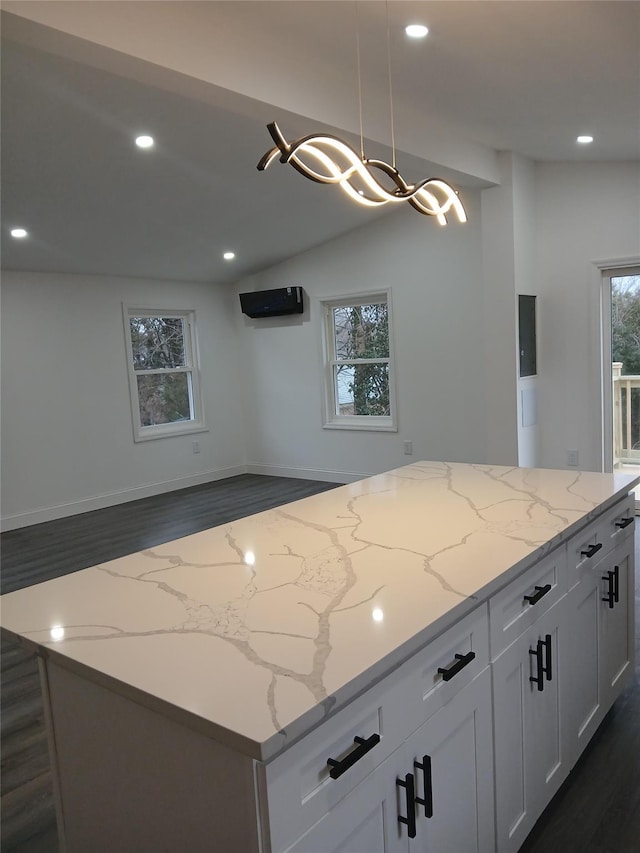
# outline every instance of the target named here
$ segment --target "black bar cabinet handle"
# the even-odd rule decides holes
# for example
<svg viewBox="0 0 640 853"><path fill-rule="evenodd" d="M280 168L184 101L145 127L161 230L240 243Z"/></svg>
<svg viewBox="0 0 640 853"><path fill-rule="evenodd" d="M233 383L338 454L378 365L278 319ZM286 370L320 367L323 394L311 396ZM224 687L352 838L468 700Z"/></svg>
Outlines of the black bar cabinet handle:
<svg viewBox="0 0 640 853"><path fill-rule="evenodd" d="M589 546L584 550L581 551L581 556L588 558L592 557L603 547L601 543L597 543Z"/></svg>
<svg viewBox="0 0 640 853"><path fill-rule="evenodd" d="M614 569L614 591L613 595L615 603L619 603L619 566L615 564Z"/></svg>
<svg viewBox="0 0 640 853"><path fill-rule="evenodd" d="M633 517L629 517L622 519L615 522L615 526L621 529L624 529L628 526L633 523L634 519Z"/></svg>
<svg viewBox="0 0 640 853"><path fill-rule="evenodd" d="M546 634L544 640L540 639L537 642L536 649L530 649L529 654L536 657L536 668L537 672L535 676L530 676L529 681L537 684L537 690L541 693L544 689L544 680L546 675L546 681L551 681L553 676L552 657L552 634Z"/></svg>
<svg viewBox="0 0 640 853"><path fill-rule="evenodd" d="M430 755L424 755L421 762L414 761L414 767L418 769L422 770L423 776L424 798L415 797L415 802L420 805L424 806L426 818L433 818L433 801L432 782L431 759Z"/></svg>
<svg viewBox="0 0 640 853"><path fill-rule="evenodd" d="M539 586L537 585L533 588L537 591L530 595L525 595L523 600L527 602L531 605L535 605L544 596L550 591L552 587L550 583L543 586Z"/></svg>
<svg viewBox="0 0 640 853"><path fill-rule="evenodd" d="M456 662L447 668L438 667L437 673L442 675L442 680L446 682L450 680L465 667L474 660L476 656L474 652L471 651L465 655L455 654Z"/></svg>
<svg viewBox="0 0 640 853"><path fill-rule="evenodd" d="M539 640L540 645L545 647L545 664L542 668L542 672L548 681L552 681L552 648L551 646L552 638L550 634L545 634L545 641Z"/></svg>
<svg viewBox="0 0 640 853"><path fill-rule="evenodd" d="M380 742L380 735L375 733L365 740L360 737L355 737L353 742L359 745L343 759L341 761L331 758L327 759L327 765L331 766L330 776L333 780L338 778Z"/></svg>
<svg viewBox="0 0 640 853"><path fill-rule="evenodd" d="M414 777L412 773L407 773L404 780L396 779L396 785L405 788L406 802L406 807L407 817L399 815L398 820L399 823L407 825L407 833L409 838L416 838L416 819L414 802L415 796Z"/></svg>
<svg viewBox="0 0 640 853"><path fill-rule="evenodd" d="M542 692L544 689L544 685L543 681L544 677L544 669L542 661L542 641L538 640L536 647L536 649L530 649L528 654L535 656L536 660L536 669L537 675L529 677L530 682L536 683L538 692Z"/></svg>
<svg viewBox="0 0 640 853"><path fill-rule="evenodd" d="M608 589L605 595L601 599L602 601L608 603L609 609L613 609L616 600L615 595L615 571L609 570L606 575L601 576L603 580L607 581Z"/></svg>

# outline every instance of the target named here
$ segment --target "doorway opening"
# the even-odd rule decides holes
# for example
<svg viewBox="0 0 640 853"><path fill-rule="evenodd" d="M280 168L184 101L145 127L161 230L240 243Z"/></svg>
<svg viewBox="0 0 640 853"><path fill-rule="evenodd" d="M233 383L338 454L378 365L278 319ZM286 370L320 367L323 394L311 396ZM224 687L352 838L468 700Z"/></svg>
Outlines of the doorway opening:
<svg viewBox="0 0 640 853"><path fill-rule="evenodd" d="M609 470L618 471L640 475L640 265L607 270L603 273L604 294L609 310L602 313L610 324L609 334L603 336L603 355L607 365L604 375L605 383L609 381L609 393L610 430L605 430L609 444L607 451L610 462ZM636 510L640 511L640 485L636 490Z"/></svg>

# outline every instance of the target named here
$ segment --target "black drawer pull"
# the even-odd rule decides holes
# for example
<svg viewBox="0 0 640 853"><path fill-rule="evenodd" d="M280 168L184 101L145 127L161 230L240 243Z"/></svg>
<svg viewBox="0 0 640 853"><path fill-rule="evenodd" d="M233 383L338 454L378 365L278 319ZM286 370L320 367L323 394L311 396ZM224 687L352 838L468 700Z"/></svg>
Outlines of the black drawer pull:
<svg viewBox="0 0 640 853"><path fill-rule="evenodd" d="M538 691L542 692L544 688L542 665L542 652L541 641L538 641L536 649L529 649L529 655L536 657L536 675L529 677L530 682L536 683Z"/></svg>
<svg viewBox="0 0 640 853"><path fill-rule="evenodd" d="M474 660L476 656L474 652L471 651L465 655L455 654L456 662L448 668L438 668L437 672L442 675L442 680L446 682L450 680L465 667Z"/></svg>
<svg viewBox="0 0 640 853"><path fill-rule="evenodd" d="M331 758L327 759L327 764L332 768L329 775L333 780L338 778L380 742L380 735L375 733L365 740L360 737L355 737L353 742L359 745L343 759L341 761Z"/></svg>
<svg viewBox="0 0 640 853"><path fill-rule="evenodd" d="M433 818L433 803L432 782L431 759L429 755L423 755L422 762L414 761L414 767L421 770L423 774L424 798L415 797L415 802L420 805L424 806L426 818Z"/></svg>
<svg viewBox="0 0 640 853"><path fill-rule="evenodd" d="M603 580L607 581L608 587L606 594L601 600L607 603L610 609L613 609L615 604L619 602L619 566L614 566L614 569L607 571L607 574L602 576Z"/></svg>
<svg viewBox="0 0 640 853"><path fill-rule="evenodd" d="M538 692L544 691L544 680L545 676L548 681L552 681L552 665L551 644L552 638L550 634L546 634L544 640L538 639L536 649L530 649L528 653L536 658L536 675L529 678L530 682L536 683ZM544 654L544 664L543 661L543 652Z"/></svg>
<svg viewBox="0 0 640 853"><path fill-rule="evenodd" d="M580 551L582 557L591 558L603 547L601 542L597 544L589 545L585 550Z"/></svg>
<svg viewBox="0 0 640 853"><path fill-rule="evenodd" d="M634 519L633 517L628 517L615 522L615 526L621 529L625 529L628 526L633 523Z"/></svg>
<svg viewBox="0 0 640 853"><path fill-rule="evenodd" d="M536 591L533 595L524 595L524 601L529 603L530 605L534 605L544 596L550 591L552 587L551 584L547 584L543 586L536 585L534 588Z"/></svg>
<svg viewBox="0 0 640 853"><path fill-rule="evenodd" d="M607 582L608 588L605 595L600 599L604 602L607 603L610 609L613 609L615 603L614 596L614 579L615 575L614 571L609 570L606 575L601 578Z"/></svg>
<svg viewBox="0 0 640 853"><path fill-rule="evenodd" d="M414 802L415 796L414 777L412 773L407 773L404 780L398 779L395 781L397 786L405 788L406 800L406 808L407 816L405 817L398 815L398 823L407 825L407 833L409 838L416 838L416 819Z"/></svg>
<svg viewBox="0 0 640 853"><path fill-rule="evenodd" d="M552 681L552 650L551 646L552 638L550 634L545 634L545 641L541 641L545 647L545 664L542 670L548 681Z"/></svg>

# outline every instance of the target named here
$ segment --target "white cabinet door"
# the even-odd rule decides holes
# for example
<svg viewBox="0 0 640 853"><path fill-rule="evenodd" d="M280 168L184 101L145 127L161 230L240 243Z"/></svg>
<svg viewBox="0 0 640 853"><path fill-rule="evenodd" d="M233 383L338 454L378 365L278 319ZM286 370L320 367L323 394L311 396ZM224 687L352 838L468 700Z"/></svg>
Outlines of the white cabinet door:
<svg viewBox="0 0 640 853"><path fill-rule="evenodd" d="M566 709L568 746L572 764L576 761L600 724L606 711L602 698L602 680L599 666L601 622L603 612L601 571L597 570L583 577L569 593L567 599L567 626L567 676Z"/></svg>
<svg viewBox="0 0 640 853"><path fill-rule="evenodd" d="M568 773L569 765L561 714L561 683L564 677L563 638L566 596L493 662L493 669L497 847L499 851L515 851L519 849L537 819Z"/></svg>
<svg viewBox="0 0 640 853"><path fill-rule="evenodd" d="M568 655L567 728L572 763L578 758L622 689L633 668L634 630L633 595L634 581L634 537L627 537L570 591L568 598Z"/></svg>
<svg viewBox="0 0 640 853"><path fill-rule="evenodd" d="M412 734L404 745L383 762L345 798L314 825L307 833L288 849L287 853L444 853L491 853L494 849L493 760L491 713L491 676L488 668Z"/></svg>
<svg viewBox="0 0 640 853"><path fill-rule="evenodd" d="M398 816L407 816L405 791L396 784L396 779L404 779L407 772L404 746L400 748L383 762L339 803L323 817L301 838L287 849L287 853L409 853L407 827L398 821Z"/></svg>
<svg viewBox="0 0 640 853"><path fill-rule="evenodd" d="M494 850L493 767L490 672L488 668L415 732L406 742L407 771L413 770L415 778L416 808L416 837L410 841L410 850L431 853L486 853Z"/></svg>
<svg viewBox="0 0 640 853"><path fill-rule="evenodd" d="M602 609L602 618L600 624L600 668L602 680L602 701L607 711L620 693L633 669L634 639L634 537L629 537L616 548L603 567L602 576L603 592L601 605Z"/></svg>

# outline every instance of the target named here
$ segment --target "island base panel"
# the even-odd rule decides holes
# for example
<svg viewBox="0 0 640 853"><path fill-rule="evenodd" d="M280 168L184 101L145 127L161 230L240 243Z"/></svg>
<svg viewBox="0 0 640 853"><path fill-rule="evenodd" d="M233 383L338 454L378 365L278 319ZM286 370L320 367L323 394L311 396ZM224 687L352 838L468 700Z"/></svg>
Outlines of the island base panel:
<svg viewBox="0 0 640 853"><path fill-rule="evenodd" d="M220 850L250 853L259 849L253 760L232 751L210 739L46 660L44 666L53 737L54 774L63 806L59 821L61 853L108 853L131 850L141 853L175 853L178 849L198 853Z"/></svg>

